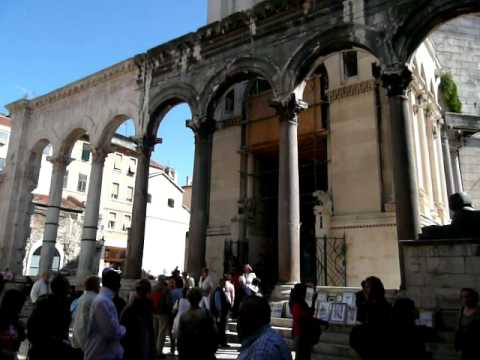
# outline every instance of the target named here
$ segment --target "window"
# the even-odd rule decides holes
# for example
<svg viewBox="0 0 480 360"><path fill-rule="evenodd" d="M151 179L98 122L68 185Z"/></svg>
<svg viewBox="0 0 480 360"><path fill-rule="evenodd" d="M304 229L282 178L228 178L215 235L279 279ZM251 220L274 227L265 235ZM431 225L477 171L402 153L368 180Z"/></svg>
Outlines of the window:
<svg viewBox="0 0 480 360"><path fill-rule="evenodd" d="M28 275L33 276L35 276L39 274L40 257L42 247L40 245L40 247L36 249L34 253L32 254L29 268L28 273ZM60 267L60 254L56 248L55 251L53 259L52 264L52 265L50 269L51 271L55 272L59 271Z"/></svg>
<svg viewBox="0 0 480 360"><path fill-rule="evenodd" d="M132 158L130 158L129 165L127 173L127 175L133 177L135 175L136 169L136 159Z"/></svg>
<svg viewBox="0 0 480 360"><path fill-rule="evenodd" d="M174 199L170 198L168 200L168 205L170 208L174 208Z"/></svg>
<svg viewBox="0 0 480 360"><path fill-rule="evenodd" d="M0 170L3 170L5 168L6 160L7 159L1 158L0 159Z"/></svg>
<svg viewBox="0 0 480 360"><path fill-rule="evenodd" d="M9 132L4 131L0 131L0 145L6 145L8 142L9 136Z"/></svg>
<svg viewBox="0 0 480 360"><path fill-rule="evenodd" d="M81 160L87 162L90 160L91 150L91 148L89 144L87 143L83 143L82 149Z"/></svg>
<svg viewBox="0 0 480 360"><path fill-rule="evenodd" d="M134 191L133 187L127 187L127 193L126 200L130 202L134 201L133 200L133 189Z"/></svg>
<svg viewBox="0 0 480 360"><path fill-rule="evenodd" d="M52 147L51 145L47 145L43 150L43 155L48 156L51 154Z"/></svg>
<svg viewBox="0 0 480 360"><path fill-rule="evenodd" d="M108 229L115 229L116 217L116 213L112 212L109 213Z"/></svg>
<svg viewBox="0 0 480 360"><path fill-rule="evenodd" d="M225 112L228 113L232 113L234 112L235 104L235 94L234 89L231 89L225 96Z"/></svg>
<svg viewBox="0 0 480 360"><path fill-rule="evenodd" d="M131 225L131 216L129 215L125 215L124 218L123 231L128 231L130 229Z"/></svg>
<svg viewBox="0 0 480 360"><path fill-rule="evenodd" d="M114 158L115 156L114 163L114 168L115 170L119 170L121 169L122 159L122 154L116 153L115 152Z"/></svg>
<svg viewBox="0 0 480 360"><path fill-rule="evenodd" d="M345 79L346 79L357 76L358 74L358 65L357 52L355 51L347 51L342 53L343 57L343 61L344 73Z"/></svg>
<svg viewBox="0 0 480 360"><path fill-rule="evenodd" d="M113 183L112 185L112 189L111 198L114 199L118 199L119 195L119 184L117 183Z"/></svg>
<svg viewBox="0 0 480 360"><path fill-rule="evenodd" d="M87 183L87 175L83 174L79 174L77 186L77 191L80 192L84 192L86 191Z"/></svg>
<svg viewBox="0 0 480 360"><path fill-rule="evenodd" d="M64 176L63 183L63 188L67 188L68 184L68 177L69 173L70 172L66 171Z"/></svg>

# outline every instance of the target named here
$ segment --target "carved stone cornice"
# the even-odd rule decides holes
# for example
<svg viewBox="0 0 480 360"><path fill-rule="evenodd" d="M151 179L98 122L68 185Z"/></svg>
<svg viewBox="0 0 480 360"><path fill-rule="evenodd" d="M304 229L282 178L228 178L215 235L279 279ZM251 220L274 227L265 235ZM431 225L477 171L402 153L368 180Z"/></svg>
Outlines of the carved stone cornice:
<svg viewBox="0 0 480 360"><path fill-rule="evenodd" d="M112 80L121 76L132 72L136 70L135 62L131 59L119 63L85 78L72 83L50 93L28 101L32 108L38 108L58 101L82 92ZM11 104L16 107L18 102Z"/></svg>
<svg viewBox="0 0 480 360"><path fill-rule="evenodd" d="M216 121L207 117L194 117L193 119L189 120L186 121L186 127L190 128L193 132L194 132L195 136L200 136L200 137L208 135L214 132L216 128Z"/></svg>
<svg viewBox="0 0 480 360"><path fill-rule="evenodd" d="M61 155L54 157L50 156L46 157L48 162L52 163L54 169L59 169L66 168L74 159L72 158L68 155Z"/></svg>
<svg viewBox="0 0 480 360"><path fill-rule="evenodd" d="M395 66L393 67L389 67L384 70L381 77L383 85L386 88L388 97L397 96L405 96L408 88L413 78L412 73L407 66Z"/></svg>
<svg viewBox="0 0 480 360"><path fill-rule="evenodd" d="M330 103L340 100L345 98L358 96L367 93L374 91L376 80L368 80L339 88L337 88L332 90L327 93L328 98Z"/></svg>

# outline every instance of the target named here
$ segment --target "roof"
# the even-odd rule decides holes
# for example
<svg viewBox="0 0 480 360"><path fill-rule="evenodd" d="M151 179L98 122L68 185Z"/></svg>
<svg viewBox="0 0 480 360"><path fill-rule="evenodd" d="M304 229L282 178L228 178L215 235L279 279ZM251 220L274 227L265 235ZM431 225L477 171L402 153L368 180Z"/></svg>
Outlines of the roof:
<svg viewBox="0 0 480 360"><path fill-rule="evenodd" d="M0 125L7 126L7 127L11 127L11 119L8 117L0 114Z"/></svg>
<svg viewBox="0 0 480 360"><path fill-rule="evenodd" d="M61 206L61 210L68 211L81 212L85 209L85 204L72 196L68 196L66 199L62 197ZM47 206L49 201L49 196L41 194L33 194L33 203L40 206Z"/></svg>
<svg viewBox="0 0 480 360"><path fill-rule="evenodd" d="M153 160L150 160L150 167L151 167L161 170L165 170L166 167L157 162Z"/></svg>

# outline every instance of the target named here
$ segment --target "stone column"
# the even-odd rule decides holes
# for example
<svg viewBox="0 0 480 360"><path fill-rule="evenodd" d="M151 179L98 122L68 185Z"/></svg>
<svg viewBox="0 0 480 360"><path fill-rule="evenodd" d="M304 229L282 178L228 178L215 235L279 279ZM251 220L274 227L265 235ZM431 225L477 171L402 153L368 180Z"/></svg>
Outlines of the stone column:
<svg viewBox="0 0 480 360"><path fill-rule="evenodd" d="M299 186L298 149L297 129L298 127L298 114L302 109L306 108L306 103L300 101L292 94L286 102L276 102L272 104L279 116L280 122L279 147L279 183L278 206L278 252L279 280L280 284L294 284L300 281L300 209Z"/></svg>
<svg viewBox="0 0 480 360"><path fill-rule="evenodd" d="M150 158L154 148L155 140L148 138L143 138L142 142L137 149L138 154L134 196L131 227L128 240L127 249L127 254L125 270L125 277L128 279L136 279L141 278L144 243L146 216L148 197L148 186L149 174Z"/></svg>
<svg viewBox="0 0 480 360"><path fill-rule="evenodd" d="M188 257L186 263L186 270L196 277L200 276L201 269L205 266L206 243L206 239L209 216L210 184L213 134L215 129L215 124L213 120L204 118L190 121L187 122L187 126L193 130L195 139L195 153L191 204Z"/></svg>
<svg viewBox="0 0 480 360"><path fill-rule="evenodd" d="M69 156L62 155L55 158L47 158L53 165L47 210L46 220L42 245L40 261L39 274L49 271L51 269L53 260L55 253L55 246L57 237L59 222L60 211L62 196L64 177L66 172L66 168L71 160Z"/></svg>
<svg viewBox="0 0 480 360"><path fill-rule="evenodd" d="M464 191L463 186L459 156L459 151L458 149L454 149L452 153L453 171L453 176L455 188L455 192L462 192Z"/></svg>
<svg viewBox="0 0 480 360"><path fill-rule="evenodd" d="M453 170L450 149L448 134L448 129L446 125L443 125L441 129L441 134L442 150L444 162L444 168L446 180L447 192L449 196L455 192L455 185L453 177Z"/></svg>
<svg viewBox="0 0 480 360"><path fill-rule="evenodd" d="M80 284L88 275L93 275L97 266L93 263L97 260L96 252L97 246L97 235L101 195L102 183L105 159L109 152L107 149L94 149L92 152L92 161L89 185L82 233L81 248L79 258L79 263L77 273L77 278Z"/></svg>
<svg viewBox="0 0 480 360"><path fill-rule="evenodd" d="M398 240L413 240L417 238L419 233L419 215L417 191L417 187L412 149L412 140L411 127L408 123L409 119L408 112L408 99L406 96L406 91L412 79L412 75L408 68L402 67L387 69L382 76L383 84L387 90L387 94L389 98L391 125L391 136L393 156L394 184L395 190L396 212L396 219Z"/></svg>

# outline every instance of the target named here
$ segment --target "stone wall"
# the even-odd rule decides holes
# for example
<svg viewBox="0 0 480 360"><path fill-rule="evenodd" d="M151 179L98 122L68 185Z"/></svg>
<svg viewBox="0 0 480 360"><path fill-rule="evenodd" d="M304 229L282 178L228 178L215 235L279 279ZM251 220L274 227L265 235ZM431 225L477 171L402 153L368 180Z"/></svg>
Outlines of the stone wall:
<svg viewBox="0 0 480 360"><path fill-rule="evenodd" d="M452 73L454 79L459 87L459 93L463 106L463 113L480 115L480 68L478 65L480 62L480 16L464 16L447 23L431 34L431 38L434 42L438 57L443 67Z"/></svg>
<svg viewBox="0 0 480 360"><path fill-rule="evenodd" d="M425 241L412 241L402 242L404 257L406 288L406 295L413 298L420 309L425 310L441 311L451 315L443 319L449 326L454 326L455 314L460 306L459 293L461 288L468 287L480 290L480 240L427 240Z"/></svg>
<svg viewBox="0 0 480 360"><path fill-rule="evenodd" d="M466 140L465 146L460 149L460 164L462 173L462 177L464 189L472 198L474 207L480 210L480 143L480 139L471 138Z"/></svg>

